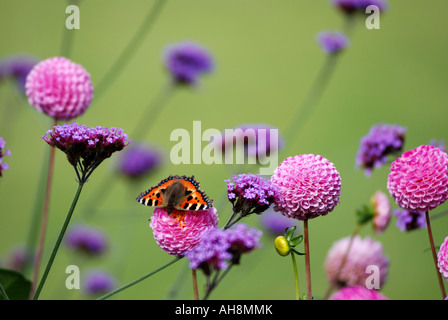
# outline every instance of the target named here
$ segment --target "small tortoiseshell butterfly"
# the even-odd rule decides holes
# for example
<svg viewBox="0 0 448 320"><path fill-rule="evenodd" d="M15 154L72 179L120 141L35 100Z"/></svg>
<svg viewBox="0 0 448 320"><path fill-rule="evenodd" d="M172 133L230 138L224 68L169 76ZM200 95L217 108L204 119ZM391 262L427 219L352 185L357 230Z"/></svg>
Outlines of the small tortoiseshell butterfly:
<svg viewBox="0 0 448 320"><path fill-rule="evenodd" d="M212 207L212 202L202 190L199 190L199 183L195 181L194 176L190 177L182 176L170 176L163 180L157 185L142 193L137 197L137 201L144 205L162 208L167 208L169 215L174 209L183 211L190 210L194 211L199 210L205 210Z"/></svg>

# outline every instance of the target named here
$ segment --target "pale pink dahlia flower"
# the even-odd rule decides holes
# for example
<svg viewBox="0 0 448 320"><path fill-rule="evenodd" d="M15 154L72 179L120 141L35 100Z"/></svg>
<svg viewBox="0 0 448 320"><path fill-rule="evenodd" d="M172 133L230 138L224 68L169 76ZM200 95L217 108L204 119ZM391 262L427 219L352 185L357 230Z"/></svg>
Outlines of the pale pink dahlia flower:
<svg viewBox="0 0 448 320"><path fill-rule="evenodd" d="M218 222L218 216L214 207L207 210L195 211L183 211L175 210L169 215L166 208L155 208L151 219L150 226L153 230L154 238L161 249L172 255L180 256L196 246L202 239L203 235L217 226Z"/></svg>
<svg viewBox="0 0 448 320"><path fill-rule="evenodd" d="M404 209L408 209L423 212L433 209L445 202L448 197L448 154L435 147L427 145L423 145L406 152L399 158L392 163L388 179L387 186L391 195L399 206Z"/></svg>
<svg viewBox="0 0 448 320"><path fill-rule="evenodd" d="M275 171L271 178L271 182L279 188L279 197L274 210L280 211L283 215L300 220L305 220L325 215L332 211L339 202L339 198L341 187L341 178L333 163L319 155L305 154L286 158Z"/></svg>
<svg viewBox="0 0 448 320"><path fill-rule="evenodd" d="M389 201L386 195L382 191L377 191L370 200L372 204L374 209L373 226L376 233L382 233L387 227L390 221L391 217L391 209Z"/></svg>
<svg viewBox="0 0 448 320"><path fill-rule="evenodd" d="M361 286L366 286L366 279L371 275L366 272L367 267L373 265L378 267L379 271L379 284L381 288L387 279L388 274L389 260L384 254L382 244L368 237L363 239L359 236L355 236L348 254L344 265L341 270L341 265L350 243L350 237L344 238L334 243L328 252L325 263L325 270L327 278L331 283L339 287L360 285Z"/></svg>
<svg viewBox="0 0 448 320"><path fill-rule="evenodd" d="M44 60L35 65L26 78L25 88L29 103L39 111L44 113L58 120L70 120L83 114L89 106L93 97L93 88L90 75L82 66L75 63L64 57L56 57Z"/></svg>
<svg viewBox="0 0 448 320"><path fill-rule="evenodd" d="M382 294L377 291L373 289L368 289L364 286L351 286L342 288L333 294L330 300L390 300Z"/></svg>
<svg viewBox="0 0 448 320"><path fill-rule="evenodd" d="M448 237L446 237L444 241L440 247L438 254L438 264L439 272L443 275L447 282L448 280Z"/></svg>

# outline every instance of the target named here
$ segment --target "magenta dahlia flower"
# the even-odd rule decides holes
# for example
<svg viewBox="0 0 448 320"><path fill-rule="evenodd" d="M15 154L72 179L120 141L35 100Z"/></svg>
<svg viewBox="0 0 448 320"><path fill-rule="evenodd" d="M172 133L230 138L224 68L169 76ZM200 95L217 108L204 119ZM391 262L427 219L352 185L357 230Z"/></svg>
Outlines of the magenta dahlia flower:
<svg viewBox="0 0 448 320"><path fill-rule="evenodd" d="M391 217L391 209L390 205L389 200L385 194L380 191L378 191L372 196L371 201L374 209L373 226L376 233L382 233L386 229L389 224Z"/></svg>
<svg viewBox="0 0 448 320"><path fill-rule="evenodd" d="M342 288L333 294L330 300L389 300L388 298L379 292L374 289L368 289L364 286L359 285L355 286L346 287Z"/></svg>
<svg viewBox="0 0 448 320"><path fill-rule="evenodd" d="M161 249L172 255L180 256L195 247L203 238L204 234L216 227L218 222L218 218L215 207L213 207L207 210L195 211L185 211L173 210L169 215L166 208L155 208L151 219L150 226L152 228L155 240Z"/></svg>
<svg viewBox="0 0 448 320"><path fill-rule="evenodd" d="M387 185L390 194L401 208L425 212L433 209L446 201L448 197L448 155L436 147L423 145L406 152L399 158L393 162L389 173Z"/></svg>
<svg viewBox="0 0 448 320"><path fill-rule="evenodd" d="M326 215L333 210L340 200L341 180L340 176L333 163L319 155L306 154L287 158L275 170L271 178L272 183L278 188L278 198L275 206L275 210L280 212L286 216L300 220L304 220Z"/></svg>
<svg viewBox="0 0 448 320"><path fill-rule="evenodd" d="M352 245L347 256L346 253L350 243L350 237L344 238L335 242L330 249L327 255L325 263L325 270L327 278L330 283L339 287L360 285L361 286L366 286L366 280L369 275L366 271L367 267L371 265L376 265L379 269L379 284L381 288L387 279L388 274L389 262L388 258L384 254L382 244L368 237L363 239L359 236L355 236L352 241ZM347 257L341 270L341 265L345 256Z"/></svg>
<svg viewBox="0 0 448 320"><path fill-rule="evenodd" d="M70 120L83 114L89 106L93 97L93 88L90 75L82 66L75 63L64 57L54 57L40 62L34 66L27 76L25 86L25 88L29 103L39 111L50 116L55 119L60 120Z"/></svg>
<svg viewBox="0 0 448 320"><path fill-rule="evenodd" d="M438 263L437 265L439 269L439 271L448 282L448 237L446 237L444 241L440 247L438 254Z"/></svg>

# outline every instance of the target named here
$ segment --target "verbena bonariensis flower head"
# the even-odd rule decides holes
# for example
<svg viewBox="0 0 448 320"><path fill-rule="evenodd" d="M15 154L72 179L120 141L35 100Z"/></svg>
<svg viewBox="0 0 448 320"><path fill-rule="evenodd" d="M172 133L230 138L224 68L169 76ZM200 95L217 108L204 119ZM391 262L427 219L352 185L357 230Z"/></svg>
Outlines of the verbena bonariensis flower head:
<svg viewBox="0 0 448 320"><path fill-rule="evenodd" d="M57 120L71 120L83 114L90 105L93 95L93 88L90 75L82 66L75 63L64 57L56 57L44 60L35 65L26 78L25 88L29 103L39 111L44 113Z"/></svg>
<svg viewBox="0 0 448 320"><path fill-rule="evenodd" d="M164 52L164 60L165 66L169 72L174 83L178 84L193 85L198 84L198 78L205 73L208 73L212 71L214 67L213 59L209 52L202 46L194 42L187 41L167 46Z"/></svg>
<svg viewBox="0 0 448 320"><path fill-rule="evenodd" d="M379 168L388 161L388 156L402 150L405 138L406 129L397 125L382 124L372 126L368 134L361 139L359 148L356 159L356 165L358 169L361 168L365 170L366 176L370 176L374 168Z"/></svg>
<svg viewBox="0 0 448 320"><path fill-rule="evenodd" d="M116 279L111 275L107 272L100 270L94 270L90 271L85 280L83 285L84 293L88 295L92 295L96 296L99 295L104 294L111 291L116 287L117 283Z"/></svg>
<svg viewBox="0 0 448 320"><path fill-rule="evenodd" d="M391 195L399 206L404 209L414 210L423 212L431 210L445 202L448 197L448 155L436 147L423 145L403 153L402 156L394 161L391 166L387 184L388 189Z"/></svg>
<svg viewBox="0 0 448 320"><path fill-rule="evenodd" d="M402 231L411 231L417 229L421 229L426 227L426 218L424 212L422 212L411 210L401 209L397 209L392 212L397 217L396 226Z"/></svg>
<svg viewBox="0 0 448 320"><path fill-rule="evenodd" d="M366 268L370 265L376 265L379 269L379 274L380 288L384 284L387 279L388 274L389 262L388 258L384 254L382 244L368 237L363 239L359 236L355 236L345 262L341 270L341 264L345 256L350 243L350 237L344 238L335 242L330 249L327 255L325 263L325 270L327 278L329 282L339 287L359 285L364 287L369 273L366 273Z"/></svg>
<svg viewBox="0 0 448 320"><path fill-rule="evenodd" d="M318 34L317 39L323 51L328 54L336 54L340 52L344 49L349 45L349 40L342 32L336 31L323 31Z"/></svg>
<svg viewBox="0 0 448 320"><path fill-rule="evenodd" d="M448 281L448 237L446 237L440 248L438 252L438 261L437 265L439 269L439 272L442 274L446 281Z"/></svg>
<svg viewBox="0 0 448 320"><path fill-rule="evenodd" d="M264 124L243 124L231 129L227 129L218 136L214 137L213 143L220 149L223 155L226 155L226 152L232 151L231 155L233 156L233 150L240 148L244 152L244 156L256 159L261 160L265 157L282 149L284 145L284 142L282 138L279 134L279 130L272 126Z"/></svg>
<svg viewBox="0 0 448 320"><path fill-rule="evenodd" d="M248 253L261 246L260 242L261 232L255 228L250 228L244 224L237 224L231 229L224 230L216 227L208 232L202 241L194 248L186 253L186 256L189 260L191 269L201 269L207 277L214 271L224 270L231 264L240 264L241 254Z"/></svg>
<svg viewBox="0 0 448 320"><path fill-rule="evenodd" d="M333 163L319 155L307 154L286 158L275 170L271 178L271 182L278 188L278 198L274 209L286 216L300 220L310 219L326 215L333 210L340 201L339 197L341 192L341 178Z"/></svg>
<svg viewBox="0 0 448 320"><path fill-rule="evenodd" d="M283 234L286 228L291 228L289 227L297 226L297 220L288 217L276 212L272 208L267 211L260 216L260 222L264 229L270 233L276 235Z"/></svg>
<svg viewBox="0 0 448 320"><path fill-rule="evenodd" d="M160 166L161 162L161 155L159 151L152 147L148 146L145 144L140 143L138 144L134 144L128 147L120 156L117 167L119 172L125 176L131 178L138 178L148 174Z"/></svg>
<svg viewBox="0 0 448 320"><path fill-rule="evenodd" d="M388 2L384 0L332 0L333 5L346 14L351 15L357 13L365 14L366 8L370 5L374 5L378 7L380 11L384 11L388 9Z"/></svg>
<svg viewBox="0 0 448 320"><path fill-rule="evenodd" d="M271 204L275 203L277 195L277 188L271 182L256 174L247 173L247 174L232 175L234 182L230 180L226 180L229 200L233 206L233 211L236 213L240 213L243 217L253 213L260 214L267 210Z"/></svg>
<svg viewBox="0 0 448 320"><path fill-rule="evenodd" d="M9 169L9 165L8 167L7 163L3 163L3 157L6 156L10 156L11 154L10 150L4 149L6 144L6 143L2 137L0 137L0 178L2 175L2 171L5 170Z"/></svg>
<svg viewBox="0 0 448 320"><path fill-rule="evenodd" d="M29 55L21 54L12 56L7 60L6 65L8 75L13 78L16 82L19 89L25 94L25 85L27 76L32 69L39 61L36 57Z"/></svg>
<svg viewBox="0 0 448 320"><path fill-rule="evenodd" d="M386 296L374 289L368 289L362 285L358 285L354 286L345 287L340 289L332 295L331 300L390 300Z"/></svg>
<svg viewBox="0 0 448 320"><path fill-rule="evenodd" d="M152 228L155 240L161 249L172 255L180 256L195 247L203 238L206 233L216 227L218 222L218 216L214 207L209 209L197 211L182 211L174 209L169 215L167 208L155 208L151 219L150 226Z"/></svg>
<svg viewBox="0 0 448 320"><path fill-rule="evenodd" d="M103 232L93 228L82 225L76 225L69 231L65 238L65 243L68 248L77 252L91 256L98 256L104 253L108 249L107 240Z"/></svg>
<svg viewBox="0 0 448 320"><path fill-rule="evenodd" d="M385 194L381 191L377 191L371 198L371 202L373 206L374 211L373 224L374 229L376 233L382 233L387 227L390 221L392 213L390 205L389 200Z"/></svg>
<svg viewBox="0 0 448 320"><path fill-rule="evenodd" d="M441 151L446 152L446 144L444 140L431 139L431 142L430 140L429 145L431 145L440 149Z"/></svg>
<svg viewBox="0 0 448 320"><path fill-rule="evenodd" d="M104 160L109 157L115 152L121 150L131 142L121 128L93 127L88 127L74 122L72 123L67 123L61 126L59 124L49 131L42 137L50 146L58 148L65 153L70 164L74 167L80 182L85 182L96 167Z"/></svg>

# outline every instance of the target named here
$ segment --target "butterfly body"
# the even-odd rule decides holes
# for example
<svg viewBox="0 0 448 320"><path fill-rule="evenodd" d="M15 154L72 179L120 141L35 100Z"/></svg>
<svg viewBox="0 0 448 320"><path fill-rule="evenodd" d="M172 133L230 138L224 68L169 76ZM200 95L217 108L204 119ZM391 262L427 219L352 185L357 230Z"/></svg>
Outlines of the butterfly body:
<svg viewBox="0 0 448 320"><path fill-rule="evenodd" d="M167 208L168 214L169 214L174 210L186 211L187 210L206 210L212 207L212 202L203 191L199 189L199 184L193 177L179 176L169 176L169 177L161 181L158 185L151 188L141 194L137 197L137 201L144 205L162 208Z"/></svg>

